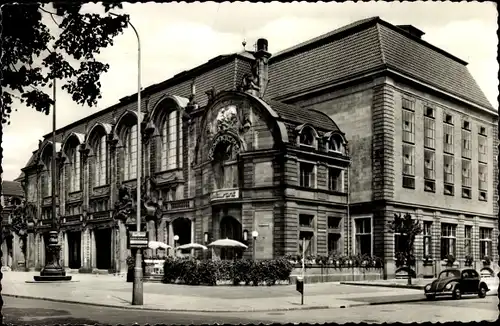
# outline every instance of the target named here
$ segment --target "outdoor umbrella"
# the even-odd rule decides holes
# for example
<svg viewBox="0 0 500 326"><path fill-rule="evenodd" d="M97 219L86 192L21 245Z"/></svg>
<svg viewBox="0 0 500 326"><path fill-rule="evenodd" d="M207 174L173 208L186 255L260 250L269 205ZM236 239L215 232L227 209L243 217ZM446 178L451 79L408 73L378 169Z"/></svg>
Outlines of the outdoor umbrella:
<svg viewBox="0 0 500 326"><path fill-rule="evenodd" d="M189 243L187 244L181 245L177 247L176 246L176 250L183 250L200 249L205 250L209 249L205 246L197 243Z"/></svg>
<svg viewBox="0 0 500 326"><path fill-rule="evenodd" d="M156 241L150 241L148 244L148 246L149 248L154 250L159 248L164 249L168 249L172 248L171 246L166 244L162 242Z"/></svg>
<svg viewBox="0 0 500 326"><path fill-rule="evenodd" d="M249 247L244 244L235 240L230 239L226 238L227 239L220 239L208 244L208 247L217 247L236 248L247 248Z"/></svg>

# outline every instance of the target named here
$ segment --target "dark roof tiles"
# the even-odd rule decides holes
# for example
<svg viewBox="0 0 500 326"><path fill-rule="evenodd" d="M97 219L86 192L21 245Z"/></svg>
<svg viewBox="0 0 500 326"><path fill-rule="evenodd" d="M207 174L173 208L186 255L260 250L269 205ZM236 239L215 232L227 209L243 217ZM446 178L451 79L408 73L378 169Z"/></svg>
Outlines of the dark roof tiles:
<svg viewBox="0 0 500 326"><path fill-rule="evenodd" d="M11 181L3 180L2 183L2 195L7 196L15 196L24 197L24 192L23 190L20 182Z"/></svg>

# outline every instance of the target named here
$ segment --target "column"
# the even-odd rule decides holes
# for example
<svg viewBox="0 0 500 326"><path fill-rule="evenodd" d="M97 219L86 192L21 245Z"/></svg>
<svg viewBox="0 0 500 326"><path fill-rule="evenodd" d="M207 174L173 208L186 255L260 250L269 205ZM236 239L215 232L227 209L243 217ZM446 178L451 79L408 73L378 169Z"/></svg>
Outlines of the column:
<svg viewBox="0 0 500 326"><path fill-rule="evenodd" d="M69 268L69 249L68 236L68 232L64 232L63 235L63 249L64 247L63 256L63 267L66 268L64 269Z"/></svg>
<svg viewBox="0 0 500 326"><path fill-rule="evenodd" d="M33 256L34 268L35 270L39 268L40 263L39 262L39 234L35 233L33 235L33 244L34 242L33 249Z"/></svg>
<svg viewBox="0 0 500 326"><path fill-rule="evenodd" d="M155 221L153 220L148 220L147 223L148 237L148 241L156 241L156 232ZM156 250L151 249L147 249L146 251L145 249L145 256L151 258L156 256Z"/></svg>
<svg viewBox="0 0 500 326"><path fill-rule="evenodd" d="M173 247L174 247L174 238L173 240L174 234L172 221L170 221L168 227L168 244ZM175 254L173 249L172 249L171 248L170 252L173 257Z"/></svg>
<svg viewBox="0 0 500 326"><path fill-rule="evenodd" d="M127 234L126 227L123 221L118 221L118 232L119 252L119 256L118 271L121 273L127 273L127 269L128 269L126 261L127 255L128 254L127 249Z"/></svg>
<svg viewBox="0 0 500 326"><path fill-rule="evenodd" d="M87 252L86 248L87 246L87 242L88 230L86 229L82 229L81 232L81 237L80 241L81 245L80 247L81 263L82 264L81 269L84 271L88 269L89 268Z"/></svg>
<svg viewBox="0 0 500 326"><path fill-rule="evenodd" d="M33 232L29 232L27 237L26 240L27 241L26 246L26 267L28 271L34 271L35 267L35 251L36 253L35 235Z"/></svg>
<svg viewBox="0 0 500 326"><path fill-rule="evenodd" d="M91 269L95 269L96 267L96 245L95 236L95 232L94 230L90 230L90 243L91 261Z"/></svg>
<svg viewBox="0 0 500 326"><path fill-rule="evenodd" d="M193 243L196 242L195 237L195 224L196 220L194 218L190 220L191 222L191 241L189 242ZM193 258L194 254L194 249L191 249L191 255Z"/></svg>

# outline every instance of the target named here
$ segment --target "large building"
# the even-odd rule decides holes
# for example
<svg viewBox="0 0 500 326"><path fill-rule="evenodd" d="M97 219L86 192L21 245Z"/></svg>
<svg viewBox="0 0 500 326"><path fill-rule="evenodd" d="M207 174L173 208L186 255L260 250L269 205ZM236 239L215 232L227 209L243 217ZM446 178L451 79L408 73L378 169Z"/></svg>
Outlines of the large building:
<svg viewBox="0 0 500 326"><path fill-rule="evenodd" d="M25 265L25 246L24 239L17 234L13 229L12 224L12 217L15 210L18 205L21 205L24 198L24 192L20 180L16 179L15 181L2 180L2 191L0 195L0 203L2 207L2 218L1 223L2 233L1 254L2 263L1 265L3 269L12 270L24 270Z"/></svg>
<svg viewBox="0 0 500 326"><path fill-rule="evenodd" d="M451 253L461 266L469 254L478 265L485 256L497 259L497 190L493 183L497 164L497 113L477 85L463 61L421 39L423 32L412 26L394 26L375 16L346 26L271 56L265 40L259 41L256 50L220 56L142 91L142 138L144 207L153 209L143 223L151 238L173 244L174 235L179 235L179 244L191 242L206 243L219 238L250 240L252 231L258 231L255 251L257 259L297 254L304 238L309 255L345 254L368 254L384 258L386 277L394 276L397 236L386 229L395 213L410 213L423 225L423 234L416 239L417 274L436 274ZM135 213L115 214L115 203L133 204L136 181L136 95L130 95L115 105L58 130L55 141L47 134L24 170L28 201L37 204L36 225L28 240L32 253L27 263L29 269L43 266L45 235L51 224L50 159L54 143L58 154L58 218L61 223L62 262L65 267L85 271L100 269L124 272L127 254L127 231L135 228ZM248 240L249 249L242 254L251 256L253 242ZM238 253L220 252L224 257Z"/></svg>

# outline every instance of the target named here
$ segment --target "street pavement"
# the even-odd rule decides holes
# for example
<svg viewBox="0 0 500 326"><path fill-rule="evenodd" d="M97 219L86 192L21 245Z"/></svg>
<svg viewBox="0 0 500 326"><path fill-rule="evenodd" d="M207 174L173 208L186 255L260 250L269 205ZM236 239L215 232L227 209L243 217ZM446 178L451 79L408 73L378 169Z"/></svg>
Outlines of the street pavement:
<svg viewBox="0 0 500 326"><path fill-rule="evenodd" d="M321 309L310 311L283 311L222 313L150 311L91 306L79 304L57 303L41 300L6 297L3 312L6 324L53 325L57 324L102 325L121 324L125 325L142 324L196 325L207 324L237 324L308 323L319 323L332 322L339 323L356 322L376 323L391 322L449 322L494 321L498 318L497 301L495 297L489 297L482 299L476 297L459 300L451 300L423 301L415 303L397 304L390 304L378 306L356 306L348 308L341 308Z"/></svg>
<svg viewBox="0 0 500 326"><path fill-rule="evenodd" d="M32 298L50 300L60 302L96 305L103 307L116 307L133 309L175 311L212 312L231 312L280 311L327 308L337 308L380 303L423 300L424 296L422 290L363 286L342 285L338 283L318 283L305 285L304 305L300 305L300 295L295 289L295 285L278 285L269 287L237 286L194 286L153 283L144 283L144 306L131 306L132 283L127 283L123 277L108 275L78 274L73 275L73 282L61 283L32 283L33 277L38 273L9 272L4 274L2 293L6 296L16 296L22 298ZM368 303L365 298L372 298Z"/></svg>

